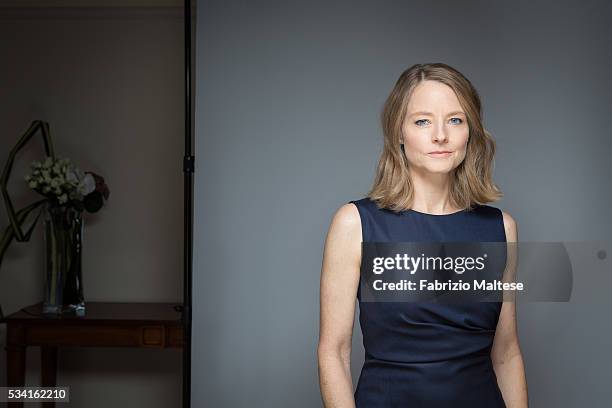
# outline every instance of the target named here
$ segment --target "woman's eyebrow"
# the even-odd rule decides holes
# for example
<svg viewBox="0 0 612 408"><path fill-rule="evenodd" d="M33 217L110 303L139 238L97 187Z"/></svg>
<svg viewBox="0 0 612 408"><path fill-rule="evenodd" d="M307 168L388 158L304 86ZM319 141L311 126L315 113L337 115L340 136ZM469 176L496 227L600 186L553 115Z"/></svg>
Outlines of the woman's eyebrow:
<svg viewBox="0 0 612 408"><path fill-rule="evenodd" d="M432 116L434 115L430 112L424 111L418 111L413 113L409 116L422 115L428 116ZM447 116L450 116L458 114L466 114L462 111L454 111L449 113L448 112Z"/></svg>

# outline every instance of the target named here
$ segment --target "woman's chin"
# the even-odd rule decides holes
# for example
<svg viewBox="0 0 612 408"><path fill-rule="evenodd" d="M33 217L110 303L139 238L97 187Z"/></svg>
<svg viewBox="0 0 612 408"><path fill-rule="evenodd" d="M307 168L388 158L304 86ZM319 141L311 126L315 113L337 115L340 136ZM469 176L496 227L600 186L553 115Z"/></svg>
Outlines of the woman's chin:
<svg viewBox="0 0 612 408"><path fill-rule="evenodd" d="M453 170L453 166L449 165L440 165L436 166L427 166L426 171L433 174L448 174Z"/></svg>

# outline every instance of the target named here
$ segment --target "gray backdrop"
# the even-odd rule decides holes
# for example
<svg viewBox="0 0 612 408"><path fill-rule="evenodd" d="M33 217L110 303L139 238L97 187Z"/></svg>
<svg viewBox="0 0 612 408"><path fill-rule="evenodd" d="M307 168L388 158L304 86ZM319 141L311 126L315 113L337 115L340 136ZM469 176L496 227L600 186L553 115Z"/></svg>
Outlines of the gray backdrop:
<svg viewBox="0 0 612 408"><path fill-rule="evenodd" d="M485 126L497 140L495 179L505 194L504 200L491 204L512 213L518 224L521 241L609 240L612 225L610 181L612 68L608 1L523 1L285 2L238 2L201 0L198 6L196 124L196 175L192 393L193 407L322 407L318 385L316 351L318 335L320 269L325 234L333 212L346 201L363 197L372 182L375 165L382 146L378 117L382 104L402 70L417 62L445 62L459 69L474 83L483 98ZM519 328L532 407L603 406L609 404L610 334L609 304L558 303L519 304ZM353 382L355 386L363 358L360 330L356 319L353 346Z"/></svg>

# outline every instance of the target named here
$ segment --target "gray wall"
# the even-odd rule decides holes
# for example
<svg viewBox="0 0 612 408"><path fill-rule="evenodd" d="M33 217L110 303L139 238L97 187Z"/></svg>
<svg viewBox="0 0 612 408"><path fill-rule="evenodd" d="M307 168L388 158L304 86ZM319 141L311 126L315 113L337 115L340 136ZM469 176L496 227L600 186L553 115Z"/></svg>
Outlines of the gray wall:
<svg viewBox="0 0 612 408"><path fill-rule="evenodd" d="M34 119L48 120L57 155L68 156L85 170L92 170L104 176L112 192L106 206L97 214L86 214L83 279L86 301L157 302L182 302L182 164L184 127L183 76L183 28L181 7L166 9L54 9L0 10L0 159L3 166L9 151ZM71 407L178 407L181 399L181 350L62 348L59 354L58 384L71 386ZM42 300L42 230L38 227L29 243L14 243L7 253L0 272L0 299L6 315ZM14 169L10 190L19 208L35 199L22 180L30 161L40 158L41 144L36 140L20 157ZM27 360L27 385L40 385L39 349L30 348ZM0 384L5 385L5 325L0 325ZM0 205L0 226L6 226L5 208Z"/></svg>
<svg viewBox="0 0 612 408"><path fill-rule="evenodd" d="M224 0L201 3L198 12L198 79L196 113L196 179L192 406L237 407L312 407L321 405L317 376L318 298L321 259L326 229L335 210L348 200L363 197L373 180L375 164L382 146L378 115L383 102L401 71L414 63L442 61L458 68L472 80L483 98L485 124L499 142L494 175L506 197L493 205L509 212L517 220L521 241L609 240L612 225L609 180L611 172L610 96L612 92L609 5L606 1L536 1L487 2L471 1L349 2L237 2ZM612 360L608 341L612 328L609 317L610 304L530 303L519 306L518 318L532 407L605 406L611 395L607 379ZM363 357L359 325L355 324L353 380L355 386Z"/></svg>

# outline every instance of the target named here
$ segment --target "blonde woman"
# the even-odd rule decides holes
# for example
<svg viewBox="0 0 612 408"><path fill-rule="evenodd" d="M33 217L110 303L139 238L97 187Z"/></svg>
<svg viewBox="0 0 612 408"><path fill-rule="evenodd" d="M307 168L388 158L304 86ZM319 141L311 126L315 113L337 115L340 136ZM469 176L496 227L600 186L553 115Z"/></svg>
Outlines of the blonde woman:
<svg viewBox="0 0 612 408"><path fill-rule="evenodd" d="M362 242L439 242L462 241L485 242L517 242L517 225L509 214L487 204L499 199L502 194L491 179L495 147L494 140L482 125L480 97L470 81L454 68L442 63L414 65L402 73L386 101L381 115L384 143L373 186L366 197L346 203L334 215L326 239L321 273L320 334L318 349L319 374L322 397L326 407L384 407L525 408L528 403L524 365L517 334L514 302L472 302L462 305L420 302L399 303L387 302L361 302L359 291ZM351 340L353 328L356 298L360 301L360 322L365 350L365 360L354 394L350 368Z"/></svg>

